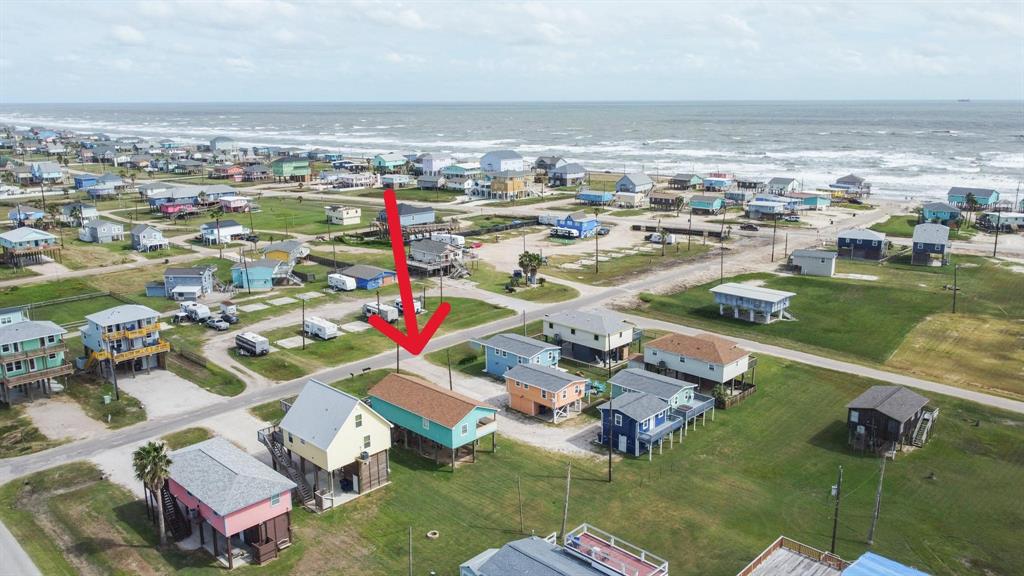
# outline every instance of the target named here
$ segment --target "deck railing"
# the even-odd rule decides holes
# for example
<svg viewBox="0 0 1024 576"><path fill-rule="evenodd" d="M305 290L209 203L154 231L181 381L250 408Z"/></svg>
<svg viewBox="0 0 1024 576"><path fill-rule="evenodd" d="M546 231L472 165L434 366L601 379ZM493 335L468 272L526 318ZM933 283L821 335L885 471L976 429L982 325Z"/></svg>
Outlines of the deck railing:
<svg viewBox="0 0 1024 576"><path fill-rule="evenodd" d="M565 535L563 541L565 549L590 562L595 563L615 573L630 576L668 576L668 562L661 558L643 549L604 531L585 523ZM628 567L609 558L598 558L593 555L591 550L583 548L580 538L584 533L602 541L612 548L640 562L648 565L649 569L642 572Z"/></svg>
<svg viewBox="0 0 1024 576"><path fill-rule="evenodd" d="M74 367L70 363L66 363L60 366L34 371L12 376L7 376L1 379L7 386L15 386L56 377L69 374L74 371Z"/></svg>
<svg viewBox="0 0 1024 576"><path fill-rule="evenodd" d="M0 361L5 362L12 362L18 360L25 360L55 353L67 351L67 344L62 341L43 347L30 350L22 350L18 352L6 353L0 354Z"/></svg>
<svg viewBox="0 0 1024 576"><path fill-rule="evenodd" d="M809 558L815 561L826 565L838 571L844 570L850 563L843 560L839 557L832 553L823 551L783 536L781 536L763 551L742 570L736 576L749 576L776 551L784 548L793 552Z"/></svg>

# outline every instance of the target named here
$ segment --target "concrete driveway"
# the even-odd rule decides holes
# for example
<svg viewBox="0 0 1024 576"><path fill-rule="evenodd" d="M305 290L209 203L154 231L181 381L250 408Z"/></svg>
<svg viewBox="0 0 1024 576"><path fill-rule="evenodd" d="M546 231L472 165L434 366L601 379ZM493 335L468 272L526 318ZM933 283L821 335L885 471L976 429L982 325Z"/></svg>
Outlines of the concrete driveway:
<svg viewBox="0 0 1024 576"><path fill-rule="evenodd" d="M185 413L218 402L224 398L206 390L168 370L154 370L149 374L138 374L134 377L120 377L118 381L120 388L141 402L146 410L148 419L156 419Z"/></svg>

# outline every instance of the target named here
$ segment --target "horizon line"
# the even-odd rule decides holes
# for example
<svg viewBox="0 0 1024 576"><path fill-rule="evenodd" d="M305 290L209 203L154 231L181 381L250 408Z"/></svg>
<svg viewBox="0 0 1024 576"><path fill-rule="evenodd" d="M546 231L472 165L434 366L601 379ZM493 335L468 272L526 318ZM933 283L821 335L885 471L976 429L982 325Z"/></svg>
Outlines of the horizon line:
<svg viewBox="0 0 1024 576"><path fill-rule="evenodd" d="M778 98L758 99L745 98L741 99L649 99L625 100L621 99L551 100L183 100L67 101L31 101L0 102L0 106L84 105L143 105L166 104L376 104L553 104L668 104L701 103L810 103L817 102L830 103L853 102L859 103L910 102L1018 102L1024 105L1024 99L1016 98L951 98L817 98L795 99Z"/></svg>

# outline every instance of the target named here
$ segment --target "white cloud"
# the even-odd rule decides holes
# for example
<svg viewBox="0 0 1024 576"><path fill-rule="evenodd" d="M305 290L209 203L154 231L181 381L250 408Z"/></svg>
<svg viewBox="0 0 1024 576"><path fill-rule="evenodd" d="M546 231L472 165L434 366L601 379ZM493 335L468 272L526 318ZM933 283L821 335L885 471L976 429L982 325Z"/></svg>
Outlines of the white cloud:
<svg viewBox="0 0 1024 576"><path fill-rule="evenodd" d="M128 72L134 70L134 63L132 59L126 58L116 58L111 63L115 69L121 72Z"/></svg>
<svg viewBox="0 0 1024 576"><path fill-rule="evenodd" d="M136 28L129 25L116 25L111 29L111 33L115 39L123 44L132 45L139 45L144 43L146 39L144 34Z"/></svg>
<svg viewBox="0 0 1024 576"><path fill-rule="evenodd" d="M226 57L222 59L222 63L229 68L239 69L245 71L250 71L256 68L255 64L249 59L242 57Z"/></svg>
<svg viewBox="0 0 1024 576"><path fill-rule="evenodd" d="M356 14L376 24L389 27L399 27L411 30L423 30L434 28L433 24L429 23L413 8L404 6L400 4L387 4L363 2L356 2L349 5L356 10Z"/></svg>
<svg viewBox="0 0 1024 576"><path fill-rule="evenodd" d="M948 75L957 71L957 63L949 56L929 50L916 50L900 47L896 47L886 52L886 61L893 72L912 74L937 75Z"/></svg>
<svg viewBox="0 0 1024 576"><path fill-rule="evenodd" d="M388 62L396 64L419 64L425 62L425 58L415 54L392 52L384 54L383 59Z"/></svg>

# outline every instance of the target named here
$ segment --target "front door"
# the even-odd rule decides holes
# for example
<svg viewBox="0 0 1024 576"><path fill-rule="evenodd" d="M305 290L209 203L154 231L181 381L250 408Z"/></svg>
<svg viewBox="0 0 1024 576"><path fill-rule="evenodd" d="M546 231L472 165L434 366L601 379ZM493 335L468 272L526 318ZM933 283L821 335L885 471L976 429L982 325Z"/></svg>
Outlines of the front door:
<svg viewBox="0 0 1024 576"><path fill-rule="evenodd" d="M623 453L627 452L627 442L628 440L626 435L620 434L618 440L618 450Z"/></svg>

